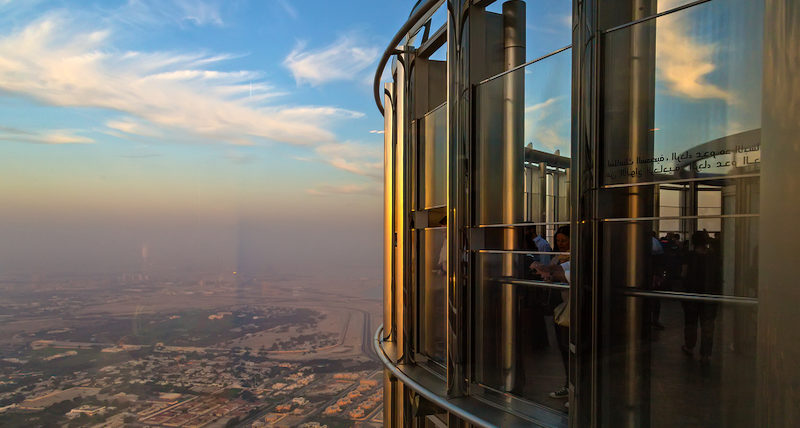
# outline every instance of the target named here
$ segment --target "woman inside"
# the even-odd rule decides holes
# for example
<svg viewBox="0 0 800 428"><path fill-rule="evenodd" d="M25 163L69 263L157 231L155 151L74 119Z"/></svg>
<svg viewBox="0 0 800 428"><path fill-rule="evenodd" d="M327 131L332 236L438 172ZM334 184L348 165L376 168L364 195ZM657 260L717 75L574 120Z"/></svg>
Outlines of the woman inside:
<svg viewBox="0 0 800 428"><path fill-rule="evenodd" d="M569 333L569 292L564 290L561 294L561 300L554 310L554 325L556 337L565 372L565 383L562 388L549 394L553 398L568 398L568 385ZM530 268L537 272L545 281L569 283L570 258L569 254L563 254L552 258L550 263L546 265L536 262L532 263ZM554 237L555 243L554 252L570 253L570 228L566 225L558 228Z"/></svg>

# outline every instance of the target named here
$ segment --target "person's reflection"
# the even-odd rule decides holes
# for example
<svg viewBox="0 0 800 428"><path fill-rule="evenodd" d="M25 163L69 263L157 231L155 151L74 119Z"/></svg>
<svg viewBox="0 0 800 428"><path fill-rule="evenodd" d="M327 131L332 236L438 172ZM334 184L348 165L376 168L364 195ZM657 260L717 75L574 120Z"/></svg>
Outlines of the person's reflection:
<svg viewBox="0 0 800 428"><path fill-rule="evenodd" d="M532 357L535 352L546 349L549 345L545 318L548 309L550 293L548 289L537 287L518 287L517 291L516 308L518 325L523 326L516 341L515 355L517 371L513 391L521 395L525 395L527 377L532 371ZM533 251L536 253L526 255L527 260L525 266L531 261L549 263L551 258L550 254L538 254L552 252L550 245L545 239L536 234L535 228L530 228L525 231L525 248ZM541 277L532 270L526 269L524 274L526 279L541 280Z"/></svg>
<svg viewBox="0 0 800 428"><path fill-rule="evenodd" d="M554 323L555 333L565 372L565 382L562 388L549 394L553 398L567 398L569 394L568 387L569 335L569 291L560 292L561 302L554 308ZM552 257L551 263L546 265L538 262L532 263L530 267L534 270L546 281L565 283L569 283L570 258L568 254ZM569 226L562 226L556 231L554 252L570 252L570 235Z"/></svg>
<svg viewBox="0 0 800 428"><path fill-rule="evenodd" d="M707 294L719 294L721 290L721 277L720 260L718 252L712 249L708 233L704 230L695 232L691 237L692 251L688 254L686 264L686 278L684 279L685 291L690 293ZM706 365L710 362L717 309L717 303L685 301L682 303L684 312L684 344L681 350L689 356L693 356L695 346L697 342L698 323L700 330L700 355L701 363Z"/></svg>
<svg viewBox="0 0 800 428"><path fill-rule="evenodd" d="M655 231L652 231L651 246L651 252L653 276L651 285L653 290L663 290L665 282L664 253L664 248L659 240ZM649 323L657 330L663 330L664 326L660 322L661 303L659 298L650 299L648 306Z"/></svg>
<svg viewBox="0 0 800 428"><path fill-rule="evenodd" d="M684 254L681 244L681 239L679 233L669 233L661 239L661 244L664 252L663 259L663 263L665 275L665 281L663 287L666 291L674 290L678 290L682 289L682 273Z"/></svg>
<svg viewBox="0 0 800 428"><path fill-rule="evenodd" d="M520 309L530 316L520 324L531 327L526 337L531 342L529 348L533 350L540 350L545 348L549 345L546 330L545 315L552 315L552 308L550 304L550 289L536 287L525 290L525 298ZM551 255L542 253L549 253L553 251L549 243L541 236L537 234L534 227L526 232L526 247L536 251L536 254L527 254L528 262L538 262L542 264L549 264L551 260ZM527 279L541 280L541 276L531 269L527 269L526 274Z"/></svg>

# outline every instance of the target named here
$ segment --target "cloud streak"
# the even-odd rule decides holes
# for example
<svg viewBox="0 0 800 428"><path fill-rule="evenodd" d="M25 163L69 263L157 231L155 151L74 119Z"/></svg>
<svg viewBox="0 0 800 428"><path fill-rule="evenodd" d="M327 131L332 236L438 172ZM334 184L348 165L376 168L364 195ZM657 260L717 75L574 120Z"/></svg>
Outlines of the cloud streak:
<svg viewBox="0 0 800 428"><path fill-rule="evenodd" d="M540 149L547 149L550 151L568 149L569 145L569 129L567 119L560 117L553 117L558 116L557 111L565 97L560 96L550 98L542 102L529 106L525 108L525 131L526 139L534 144L534 148Z"/></svg>
<svg viewBox="0 0 800 428"><path fill-rule="evenodd" d="M365 184L353 184L331 185L321 185L315 188L306 190L307 194L315 196L355 195L378 195L382 190L378 183L369 183Z"/></svg>
<svg viewBox="0 0 800 428"><path fill-rule="evenodd" d="M284 65L290 70L298 84L308 83L313 86L321 85L333 81L348 81L357 80L362 72L376 60L379 53L376 47L362 46L357 38L344 36L338 39L329 45L315 50L307 50L305 44L298 45L287 57L284 61Z"/></svg>
<svg viewBox="0 0 800 428"><path fill-rule="evenodd" d="M0 141L53 145L86 144L94 144L95 140L78 134L72 130L50 130L38 132L22 130L8 127L0 127Z"/></svg>
<svg viewBox="0 0 800 428"><path fill-rule="evenodd" d="M693 38L685 22L680 19L680 13L672 16L668 16L656 22L656 65L659 78L663 80L667 88L672 94L689 99L720 99L732 103L736 101L735 95L713 83L709 79L709 75L715 71L717 67L714 55L717 50L716 43L700 43ZM672 1L665 4L665 9L677 6L680 2Z"/></svg>
<svg viewBox="0 0 800 428"><path fill-rule="evenodd" d="M289 4L287 0L277 0L279 5L291 18L296 19L299 17L297 10L294 7Z"/></svg>
<svg viewBox="0 0 800 428"><path fill-rule="evenodd" d="M223 3L219 0L175 0L171 1L141 0L128 0L123 6L115 10L111 16L114 21L127 25L134 26L184 25L188 24L200 27L209 26L223 27L224 23L222 16L222 9Z"/></svg>
<svg viewBox="0 0 800 428"><path fill-rule="evenodd" d="M355 174L371 178L375 180L380 180L383 176L383 157L382 148L377 148L373 146L359 143L349 142L328 144L317 147L315 151L322 161L339 169Z"/></svg>

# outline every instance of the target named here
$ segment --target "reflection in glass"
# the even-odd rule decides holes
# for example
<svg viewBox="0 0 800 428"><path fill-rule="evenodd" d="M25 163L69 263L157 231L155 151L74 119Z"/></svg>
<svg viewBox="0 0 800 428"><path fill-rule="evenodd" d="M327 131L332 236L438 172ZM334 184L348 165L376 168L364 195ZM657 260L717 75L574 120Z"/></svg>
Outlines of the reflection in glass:
<svg viewBox="0 0 800 428"><path fill-rule="evenodd" d="M563 0L538 0L526 2L526 28L528 40L532 40L536 42L526 44L526 58L532 60L543 56L572 43L572 2ZM486 7L487 12L502 13L502 5L505 0L499 0Z"/></svg>
<svg viewBox="0 0 800 428"><path fill-rule="evenodd" d="M722 225L719 231L697 229L689 231L656 233L655 220L637 221L604 222L602 227L603 239L601 262L606 273L603 277L602 286L605 290L633 289L746 297L757 297L758 273L758 217L726 217L715 219ZM713 280L699 278L699 276L712 275L711 271L697 267L697 255L691 239L697 233L705 233L707 237L705 246L708 251L704 264L712 265L716 272ZM645 241L633 246L626 244L635 238ZM625 276L613 275L624 267L628 269ZM633 264L630 260L635 258L638 262ZM631 248L642 249L634 252Z"/></svg>
<svg viewBox="0 0 800 428"><path fill-rule="evenodd" d="M419 256L418 289L418 318L419 352L437 362L443 365L446 349L445 332L446 328L445 321L446 312L445 291L447 264L446 241L446 228L418 230Z"/></svg>
<svg viewBox="0 0 800 428"><path fill-rule="evenodd" d="M568 170L570 163L571 77L571 51L567 50L521 69L480 84L477 94L478 114L478 131L476 167L476 219L479 224L505 224L525 222L551 222L568 220ZM506 97L506 87L520 78L524 78L524 92L517 96L524 96L524 106L519 110L504 107L516 104ZM506 138L506 121L522 128L524 136L521 141L512 141ZM509 185L508 176L517 177L519 188Z"/></svg>
<svg viewBox="0 0 800 428"><path fill-rule="evenodd" d="M649 406L649 417L647 421L639 419L639 425L656 428L677 426L688 427L754 427L755 373L756 306L752 304L729 304L629 297L614 297L606 300L609 315L601 319L600 380L599 401L602 426L614 426L618 416L624 414L644 418ZM661 322L664 327L660 330L641 325L639 337L630 340L622 332L629 320L620 319L621 307L647 307L659 302L661 310ZM639 393L632 395L625 392L635 382L641 382Z"/></svg>
<svg viewBox="0 0 800 428"><path fill-rule="evenodd" d="M563 388L566 374L561 344L566 352L567 338L558 336L559 332L553 321L553 311L566 297L566 283L560 282L547 283L530 266L533 261L547 262L553 256L538 254L512 254L478 253L473 258L477 267L475 289L475 379L478 383L497 390L510 391L516 395L564 412L564 397L556 398L550 394ZM513 269L511 277L503 275L508 257L512 259ZM513 303L505 314L503 300L510 295ZM513 322L503 322L504 317L511 317ZM548 284L563 287L559 288L548 287ZM513 331L506 331L510 326Z"/></svg>
<svg viewBox="0 0 800 428"><path fill-rule="evenodd" d="M426 209L446 204L446 174L447 170L446 157L446 145L447 131L446 127L447 111L445 104L428 113L420 122L419 163L418 167L419 173L418 208Z"/></svg>
<svg viewBox="0 0 800 428"><path fill-rule="evenodd" d="M761 44L763 4L747 0L722 0L702 4L606 34L602 37L604 78L603 91L603 179L605 184L658 181L671 179L750 174L760 171L761 81Z"/></svg>

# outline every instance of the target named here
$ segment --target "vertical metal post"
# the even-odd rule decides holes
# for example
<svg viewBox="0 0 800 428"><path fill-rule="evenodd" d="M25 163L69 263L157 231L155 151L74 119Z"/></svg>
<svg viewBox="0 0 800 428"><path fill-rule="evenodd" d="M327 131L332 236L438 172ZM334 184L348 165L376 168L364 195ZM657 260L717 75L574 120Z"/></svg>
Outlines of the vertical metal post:
<svg viewBox="0 0 800 428"><path fill-rule="evenodd" d="M599 149L598 105L599 93L599 48L597 26L597 16L598 0L573 0L572 106L570 187L571 259L574 266L571 270L570 301L571 308L570 335L570 367L569 371L570 395L569 427L597 427L598 413L597 408L598 360L597 355L598 321L598 274L595 268L600 247L597 214L597 190L599 183L597 161Z"/></svg>
<svg viewBox="0 0 800 428"><path fill-rule="evenodd" d="M408 315L406 311L407 301L406 293L411 279L409 274L410 262L410 243L408 239L408 213L410 205L408 187L409 180L408 163L409 156L408 149L410 138L409 132L408 79L408 54L400 54L397 68L397 75L395 85L396 136L395 153L395 210L394 214L395 234L395 287L394 302L395 338L397 353L397 361L406 358L409 346Z"/></svg>
<svg viewBox="0 0 800 428"><path fill-rule="evenodd" d="M504 76L503 119L503 223L512 224L520 221L523 195L522 190L524 171L524 72L511 72ZM504 68L508 70L525 62L525 3L521 0L509 0L502 4L504 39ZM505 390L511 390L514 386L515 375L516 329L516 298L515 287L509 284L503 284L501 313L502 319L501 333L502 371ZM515 254L503 254L502 275L510 277L515 275ZM504 231L504 249L516 249L515 231L507 227Z"/></svg>
<svg viewBox="0 0 800 428"><path fill-rule="evenodd" d="M653 97L654 75L654 31L652 26L637 25L630 28L630 62L629 101L630 111L628 153L630 159L651 157L653 150L652 128L654 113ZM624 329L625 359L622 363L625 375L625 383L621 399L628 411L613 420L621 427L649 427L649 344L643 330L649 328L645 320L645 303L642 299L628 298L624 300ZM647 222L629 222L626 232L624 285L631 287L649 287L652 278L648 269L651 250L651 228ZM631 187L627 197L627 218L651 217L653 213L652 187ZM632 0L633 20L644 18L653 11L652 0Z"/></svg>
<svg viewBox="0 0 800 428"><path fill-rule="evenodd" d="M540 161L538 170L539 180L539 196L538 201L539 211L535 220L536 222L543 223L547 222L547 166L544 161ZM537 229L538 234L543 236L547 235L546 225L540 225Z"/></svg>
<svg viewBox="0 0 800 428"><path fill-rule="evenodd" d="M469 264L466 235L466 228L469 224L467 190L467 149L470 136L470 95L468 57L468 29L464 27L467 21L461 17L468 11L469 3L465 4L463 0L447 0L448 17L447 26L447 101L447 252L448 256L446 293L447 303L447 397L458 397L467 394L466 366L467 344L466 312L467 276Z"/></svg>
<svg viewBox="0 0 800 428"><path fill-rule="evenodd" d="M384 340L393 340L395 326L393 313L394 291L394 277L395 259L394 255L395 241L395 223L394 219L395 207L395 196L394 192L395 180L395 148L396 144L395 133L395 119L396 111L392 97L394 90L394 83L386 83L384 101L385 110L384 115L384 238L384 287L383 291L384 301Z"/></svg>

